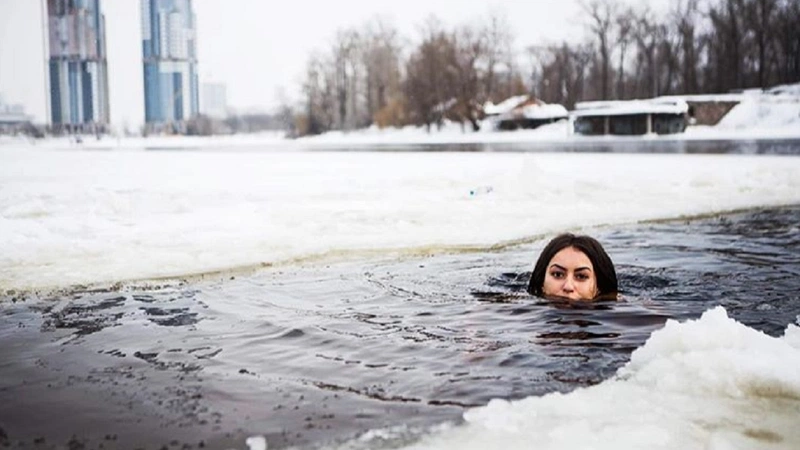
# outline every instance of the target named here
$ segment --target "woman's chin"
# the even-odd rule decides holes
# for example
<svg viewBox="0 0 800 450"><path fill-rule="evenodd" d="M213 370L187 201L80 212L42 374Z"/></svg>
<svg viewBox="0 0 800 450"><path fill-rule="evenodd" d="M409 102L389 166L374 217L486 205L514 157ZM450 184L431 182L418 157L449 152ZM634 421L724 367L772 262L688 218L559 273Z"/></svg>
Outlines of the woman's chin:
<svg viewBox="0 0 800 450"><path fill-rule="evenodd" d="M542 297L550 301L561 302L569 302L574 303L587 302L618 301L618 294L615 292L611 293L601 294L591 298L575 296L576 297L568 296L564 296L553 294L542 294Z"/></svg>
<svg viewBox="0 0 800 450"><path fill-rule="evenodd" d="M595 300L595 298L587 298L575 296L576 297L568 296L564 296L552 294L544 294L543 297L548 300L552 301L567 302L591 302Z"/></svg>

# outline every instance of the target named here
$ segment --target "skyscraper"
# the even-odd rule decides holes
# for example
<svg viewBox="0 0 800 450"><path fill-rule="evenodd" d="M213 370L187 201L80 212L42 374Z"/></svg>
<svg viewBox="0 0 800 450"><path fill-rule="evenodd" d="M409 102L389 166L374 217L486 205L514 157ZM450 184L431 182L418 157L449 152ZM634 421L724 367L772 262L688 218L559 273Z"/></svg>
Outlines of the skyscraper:
<svg viewBox="0 0 800 450"><path fill-rule="evenodd" d="M141 0L145 110L145 121L150 130L164 130L181 131L185 129L185 121L197 115L199 103L196 46L195 19L191 0Z"/></svg>
<svg viewBox="0 0 800 450"><path fill-rule="evenodd" d="M200 112L210 117L217 118L224 118L228 115L227 106L227 92L226 85L222 83L207 82L201 84L201 97Z"/></svg>
<svg viewBox="0 0 800 450"><path fill-rule="evenodd" d="M85 131L103 131L109 124L109 105L105 29L105 19L100 9L99 0L47 0L48 16L49 62L51 117L54 128L58 131L76 132Z"/></svg>

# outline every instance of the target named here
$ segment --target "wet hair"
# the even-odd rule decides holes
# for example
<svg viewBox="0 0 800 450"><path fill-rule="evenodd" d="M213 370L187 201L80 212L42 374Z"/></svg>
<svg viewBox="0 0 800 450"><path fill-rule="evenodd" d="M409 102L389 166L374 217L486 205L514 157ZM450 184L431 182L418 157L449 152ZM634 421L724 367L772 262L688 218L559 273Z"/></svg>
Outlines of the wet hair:
<svg viewBox="0 0 800 450"><path fill-rule="evenodd" d="M600 243L595 239L589 236L566 233L555 237L543 249L533 269L527 291L532 295L543 296L543 287L548 264L556 254L564 248L573 247L585 254L591 261L597 282L598 295L594 298L616 299L618 288L618 283L615 269L612 261Z"/></svg>

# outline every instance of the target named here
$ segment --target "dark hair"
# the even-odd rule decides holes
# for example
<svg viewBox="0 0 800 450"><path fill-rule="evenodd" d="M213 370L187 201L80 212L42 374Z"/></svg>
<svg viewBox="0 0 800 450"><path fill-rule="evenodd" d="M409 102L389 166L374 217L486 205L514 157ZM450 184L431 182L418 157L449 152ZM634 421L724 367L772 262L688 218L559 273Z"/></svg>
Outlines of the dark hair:
<svg viewBox="0 0 800 450"><path fill-rule="evenodd" d="M612 261L599 242L595 239L589 236L566 233L553 238L542 251L535 265L529 282L528 291L531 295L541 296L548 264L556 254L564 248L573 247L584 253L592 263L597 282L598 293L597 297L616 298L618 287L616 272Z"/></svg>

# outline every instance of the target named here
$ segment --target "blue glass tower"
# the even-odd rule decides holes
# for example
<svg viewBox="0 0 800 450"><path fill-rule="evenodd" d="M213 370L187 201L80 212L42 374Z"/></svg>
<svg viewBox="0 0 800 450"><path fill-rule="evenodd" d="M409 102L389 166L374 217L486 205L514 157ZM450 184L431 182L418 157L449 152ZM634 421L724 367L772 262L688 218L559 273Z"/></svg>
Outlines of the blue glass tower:
<svg viewBox="0 0 800 450"><path fill-rule="evenodd" d="M185 121L197 115L199 103L196 46L195 17L191 0L141 0L143 69L144 75L145 120L149 129L159 131L181 131L185 129Z"/></svg>
<svg viewBox="0 0 800 450"><path fill-rule="evenodd" d="M48 11L49 63L51 118L55 131L79 132L86 131L98 132L105 130L109 122L109 107L105 28L105 19L100 9L99 0L47 0Z"/></svg>

